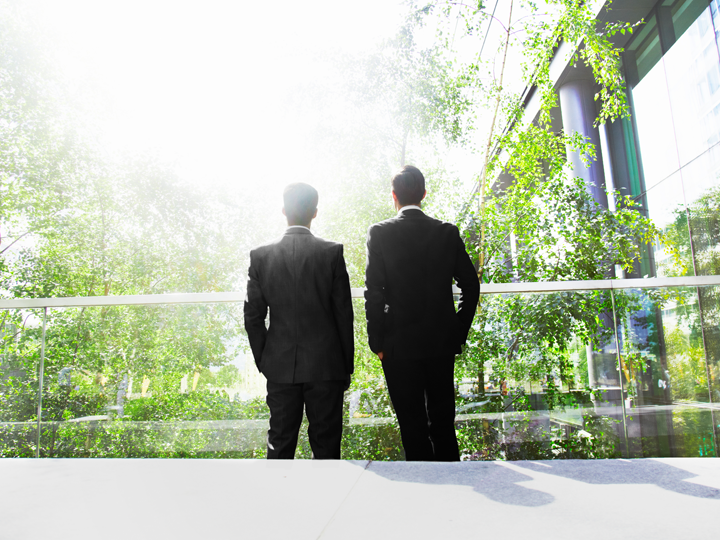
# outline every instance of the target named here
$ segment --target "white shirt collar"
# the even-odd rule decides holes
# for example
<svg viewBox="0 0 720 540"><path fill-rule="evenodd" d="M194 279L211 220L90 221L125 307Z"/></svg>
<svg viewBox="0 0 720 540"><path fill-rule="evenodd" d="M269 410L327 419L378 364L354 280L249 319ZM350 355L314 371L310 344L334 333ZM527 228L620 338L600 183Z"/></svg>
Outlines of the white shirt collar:
<svg viewBox="0 0 720 540"><path fill-rule="evenodd" d="M299 225L295 225L293 226L289 226L288 225L287 230L295 228L299 228L304 229L310 232L311 232L309 228L304 226Z"/></svg>
<svg viewBox="0 0 720 540"><path fill-rule="evenodd" d="M419 206L415 205L408 205L401 207L398 211L398 215L402 213L407 210L422 210Z"/></svg>

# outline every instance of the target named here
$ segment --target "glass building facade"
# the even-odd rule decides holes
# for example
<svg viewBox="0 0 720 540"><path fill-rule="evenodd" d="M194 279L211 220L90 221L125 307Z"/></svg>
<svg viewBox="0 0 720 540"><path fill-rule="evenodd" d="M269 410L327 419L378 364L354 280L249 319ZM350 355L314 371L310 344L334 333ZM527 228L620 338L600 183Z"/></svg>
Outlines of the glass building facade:
<svg viewBox="0 0 720 540"><path fill-rule="evenodd" d="M699 276L720 274L720 95L720 18L718 0L663 0L654 7L642 29L625 48L624 65L633 114L632 125L634 138L627 146L636 150L637 180L631 186L631 194L641 201L648 214L667 234L668 242L679 248L685 268L672 265L669 250L657 244L641 270L659 276L684 274ZM658 322L659 351L664 357L668 375L669 399L674 402L720 403L720 333L718 327L718 297L714 290L699 288L674 301L667 302L655 318Z"/></svg>
<svg viewBox="0 0 720 540"><path fill-rule="evenodd" d="M718 0L662 0L654 2L615 1L599 18L634 23L643 20L632 35L615 44L623 48L622 61L631 116L597 128L592 126L596 87L588 68L567 66L557 85L560 96L560 115L564 131L579 131L597 145L599 158L588 170L578 162L574 174L585 178L596 201L607 207L605 188L631 196L664 233L666 239L647 249L632 272L618 272L617 278L707 276L720 274L720 4ZM623 402L634 413L622 415L629 456L694 456L717 455L720 415L720 299L716 286L668 290L660 295L647 290L625 292L639 307L616 322L618 341L586 353L589 384L602 392L604 398L595 405ZM614 354L619 351L619 366Z"/></svg>
<svg viewBox="0 0 720 540"><path fill-rule="evenodd" d="M684 256L685 272L690 275L711 275L720 273L718 237L712 223L717 221L720 162L720 59L718 47L720 17L717 0L679 0L672 2L665 0L656 6L639 33L626 48L624 64L633 113L632 124L634 136L629 145L637 171L630 186L631 194L642 201L650 217L679 243ZM660 246L656 246L645 268L652 275L675 275L679 272L671 266L668 253Z"/></svg>

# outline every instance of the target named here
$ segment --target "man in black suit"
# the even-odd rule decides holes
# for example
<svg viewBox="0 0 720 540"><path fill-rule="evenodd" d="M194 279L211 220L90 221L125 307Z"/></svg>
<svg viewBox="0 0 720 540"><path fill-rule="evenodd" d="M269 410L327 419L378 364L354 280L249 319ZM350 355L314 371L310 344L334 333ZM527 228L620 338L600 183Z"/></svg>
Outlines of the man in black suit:
<svg viewBox="0 0 720 540"><path fill-rule="evenodd" d="M405 166L392 178L392 194L397 216L371 226L368 231L365 304L370 348L381 360L390 397L399 422L406 461L459 461L459 451L455 431L454 355L460 353L473 320L479 296L479 280L456 226L431 218L423 213L420 207L426 193L424 176L414 166ZM452 287L454 279L462 293L457 312L454 305Z"/></svg>
<svg viewBox="0 0 720 540"><path fill-rule="evenodd" d="M318 192L307 184L295 183L284 188L284 212L289 227L281 239L252 250L244 313L245 326L256 364L267 380L267 401L270 411L270 428L268 432L267 459L290 459L294 457L304 405L309 423L308 435L314 459L340 459L343 394L349 385L354 359L353 318L350 286L341 244L324 240L313 235L310 230L311 223L317 214ZM269 329L264 325L269 308L270 315Z"/></svg>

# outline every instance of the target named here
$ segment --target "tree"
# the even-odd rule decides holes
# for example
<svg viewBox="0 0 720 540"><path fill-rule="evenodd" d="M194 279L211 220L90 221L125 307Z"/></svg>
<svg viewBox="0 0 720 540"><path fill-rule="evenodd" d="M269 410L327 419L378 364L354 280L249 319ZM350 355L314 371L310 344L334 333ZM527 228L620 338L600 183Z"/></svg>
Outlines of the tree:
<svg viewBox="0 0 720 540"><path fill-rule="evenodd" d="M604 279L612 275L616 265L630 269L643 247L663 235L629 198L614 194L616 211L604 208L593 199L582 179L570 177L569 152L579 152L588 163L596 158L593 146L577 134L560 132L553 127L551 111L558 101L550 74L550 63L560 42L577 44L571 62L587 64L599 86L597 123L610 122L628 114L623 82L619 67L619 51L609 40L615 32L633 32L632 24L598 24L591 4L569 0L550 0L541 7L537 3L513 1L506 5L507 20L497 20L484 3L433 2L419 9L437 23L445 54L453 55L456 34L445 29L445 21L455 28L461 23L466 45L478 52L456 72L456 85L473 104L474 119L464 124L475 127L482 119L490 123L480 150L481 158L474 195L459 222L467 232L466 242L474 251L480 281L496 283ZM596 344L614 330L612 320L597 314L613 312L609 295L597 293L567 293L561 294L482 298L465 360L466 373L476 373L479 393L484 393L484 366L492 364L493 376L499 381L540 381L547 385L551 407L558 380L572 387L574 378L570 347L576 337ZM541 98L538 122L525 121L521 97L505 79L512 54L523 62L522 81ZM502 29L495 59L488 64L482 56L482 30L490 19ZM616 309L631 309L627 302L620 302Z"/></svg>
<svg viewBox="0 0 720 540"><path fill-rule="evenodd" d="M717 352L720 346L720 296L716 287L704 287L680 292L676 300L678 320L688 325L690 330L689 341L685 347L674 347L677 355L671 365L674 382L673 391L679 398L688 399L694 394L699 397L710 391L713 401L720 401L720 357ZM720 188L714 187L707 190L686 208L680 207L674 211L675 219L666 229L667 240L664 249L674 249L684 264L680 271L666 263L663 271L670 275L681 274L690 269L696 275L717 275L720 271L720 253L717 246L720 242ZM699 374L697 369L702 369L705 373ZM703 362L698 364L700 354Z"/></svg>
<svg viewBox="0 0 720 540"><path fill-rule="evenodd" d="M3 137L0 146L0 294L4 297L94 296L235 290L242 277L250 247L257 242L251 226L257 214L248 200L217 193L201 192L180 182L167 166L148 158L109 159L73 120L72 104L63 93L62 81L22 15L15 4L4 5L0 43L0 125ZM138 392L144 380L150 381L149 393L178 392L181 378L199 367L223 366L242 344L240 307L203 305L65 309L48 310L45 368L44 420L63 420L69 414L91 415L105 412L105 406L119 403L124 392ZM40 349L39 313L17 310L2 313L3 356L0 383L5 398L1 415L17 422L35 417Z"/></svg>

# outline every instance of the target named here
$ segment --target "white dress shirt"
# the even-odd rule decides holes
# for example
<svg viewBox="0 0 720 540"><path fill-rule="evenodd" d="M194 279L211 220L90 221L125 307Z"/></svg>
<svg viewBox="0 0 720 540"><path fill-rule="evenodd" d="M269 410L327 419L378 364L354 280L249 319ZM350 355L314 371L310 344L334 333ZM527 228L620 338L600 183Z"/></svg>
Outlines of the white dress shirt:
<svg viewBox="0 0 720 540"><path fill-rule="evenodd" d="M416 205L408 205L401 207L398 211L398 215L402 213L406 210L417 209L415 210L420 210L422 211L421 207L420 207Z"/></svg>

